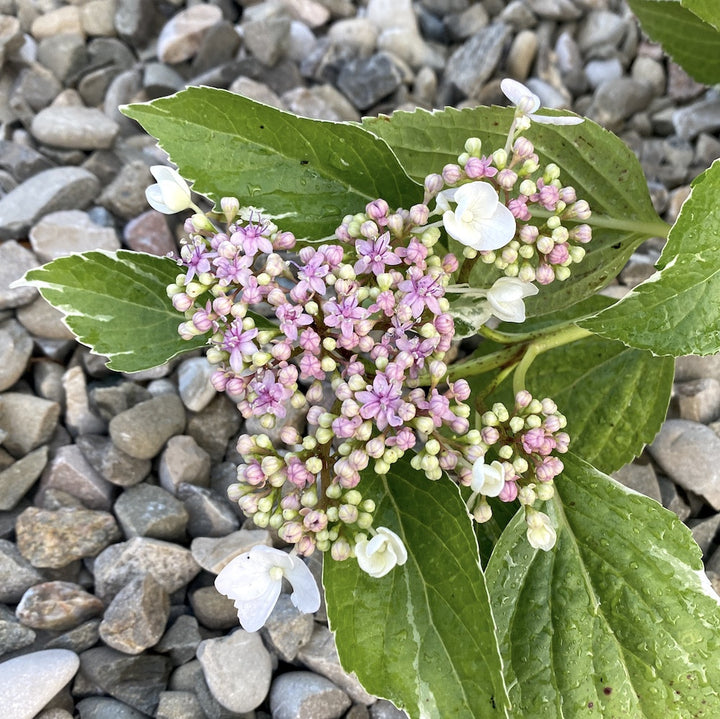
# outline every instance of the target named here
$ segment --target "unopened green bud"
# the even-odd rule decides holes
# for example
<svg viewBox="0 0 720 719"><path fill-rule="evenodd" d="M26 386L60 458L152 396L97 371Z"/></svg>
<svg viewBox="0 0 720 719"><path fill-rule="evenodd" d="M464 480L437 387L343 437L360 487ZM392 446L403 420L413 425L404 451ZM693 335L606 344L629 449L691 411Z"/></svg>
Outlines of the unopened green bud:
<svg viewBox="0 0 720 719"><path fill-rule="evenodd" d="M282 514L278 513L270 515L269 527L277 531L284 524L284 520Z"/></svg>
<svg viewBox="0 0 720 719"><path fill-rule="evenodd" d="M317 493L315 486L312 486L304 491L301 496L300 502L302 506L311 508L316 506L318 502L318 498Z"/></svg>
<svg viewBox="0 0 720 719"><path fill-rule="evenodd" d="M437 457L432 455L424 454L421 461L421 469L427 472L433 471L439 467L439 461Z"/></svg>
<svg viewBox="0 0 720 719"><path fill-rule="evenodd" d="M528 506L533 506L533 505L537 498L537 495L533 488L534 485L529 486L521 487L518 492L518 499L521 505Z"/></svg>
<svg viewBox="0 0 720 719"><path fill-rule="evenodd" d="M362 496L359 491L353 489L346 492L343 496L343 501L348 504L356 506L362 502Z"/></svg>
<svg viewBox="0 0 720 719"><path fill-rule="evenodd" d="M372 432L373 427L372 422L369 420L362 423L357 429L355 433L355 437L360 441L366 441L370 439Z"/></svg>
<svg viewBox="0 0 720 719"><path fill-rule="evenodd" d="M385 291L389 290L392 285L393 280L391 275L388 273L383 273L377 276L376 281L378 286L381 291Z"/></svg>
<svg viewBox="0 0 720 719"><path fill-rule="evenodd" d="M386 449L383 455L382 460L391 465L398 461L401 455L400 451L397 448L391 447Z"/></svg>
<svg viewBox="0 0 720 719"><path fill-rule="evenodd" d="M499 423L498 418L494 412L488 411L481 416L481 421L484 426L497 426Z"/></svg>
<svg viewBox="0 0 720 719"><path fill-rule="evenodd" d="M529 179L525 179L520 183L519 188L520 193L527 196L531 195L536 194L537 190L537 186L533 181Z"/></svg>
<svg viewBox="0 0 720 719"><path fill-rule="evenodd" d="M538 414L542 412L542 404L538 399L533 399L527 407L526 410L528 414Z"/></svg>
<svg viewBox="0 0 720 719"><path fill-rule="evenodd" d="M390 469L390 465L382 459L377 459L374 464L374 470L376 474L381 475L385 475Z"/></svg>
<svg viewBox="0 0 720 719"><path fill-rule="evenodd" d="M553 498L555 492L553 483L541 483L537 486L536 490L538 498L542 501L548 501Z"/></svg>
<svg viewBox="0 0 720 719"><path fill-rule="evenodd" d="M305 304L304 308L306 312L312 316L316 316L319 310L319 307L317 303L313 301L310 301Z"/></svg>
<svg viewBox="0 0 720 719"><path fill-rule="evenodd" d="M478 254L477 250L467 246L464 246L462 253L464 258L469 259L474 259Z"/></svg>
<svg viewBox="0 0 720 719"><path fill-rule="evenodd" d="M259 449L268 450L273 450L273 445L268 435L264 434L255 435L255 443Z"/></svg>
<svg viewBox="0 0 720 719"><path fill-rule="evenodd" d="M320 427L325 428L329 428L336 417L332 414L328 412L325 412L318 417L318 423Z"/></svg>
<svg viewBox="0 0 720 719"><path fill-rule="evenodd" d="M354 270L352 265L348 264L343 264L337 269L337 274L340 279L351 281L356 279L356 274Z"/></svg>
<svg viewBox="0 0 720 719"><path fill-rule="evenodd" d="M342 488L337 484L332 483L328 485L325 491L326 496L331 499L339 499L342 495Z"/></svg>
<svg viewBox="0 0 720 719"><path fill-rule="evenodd" d="M561 265L559 266L555 266L555 278L560 281L565 281L570 277L571 273L570 267L565 266Z"/></svg>
<svg viewBox="0 0 720 719"><path fill-rule="evenodd" d="M584 259L586 252L583 247L573 246L568 247L570 257L574 263L579 263Z"/></svg>
<svg viewBox="0 0 720 719"><path fill-rule="evenodd" d="M305 467L308 472L313 475L319 474L322 470L322 460L318 457L313 457L308 458L305 462Z"/></svg>
<svg viewBox="0 0 720 719"><path fill-rule="evenodd" d="M504 404L500 403L495 403L492 408L493 413L495 414L499 422L503 423L509 419L509 414L507 409Z"/></svg>
<svg viewBox="0 0 720 719"><path fill-rule="evenodd" d="M464 166L470 158L470 157L469 153L465 152L463 152L458 156L457 160L457 164L461 166Z"/></svg>
<svg viewBox="0 0 720 719"><path fill-rule="evenodd" d="M368 513L362 512L358 514L357 525L362 529L368 529L372 526L373 522L373 516Z"/></svg>
<svg viewBox="0 0 720 719"><path fill-rule="evenodd" d="M437 242L440 238L441 234L439 227L432 227L424 231L421 236L420 239L422 243L425 247L432 248Z"/></svg>
<svg viewBox="0 0 720 719"><path fill-rule="evenodd" d="M247 316L243 318L242 325L243 330L251 330L255 328L255 322L253 318Z"/></svg>
<svg viewBox="0 0 720 719"><path fill-rule="evenodd" d="M538 415L532 414L525 418L525 426L530 429L541 427L542 423L541 419Z"/></svg>
<svg viewBox="0 0 720 719"><path fill-rule="evenodd" d="M473 513L473 517L477 523L484 523L488 521L492 518L492 509L484 498L476 504Z"/></svg>
<svg viewBox="0 0 720 719"><path fill-rule="evenodd" d="M479 138L475 137L469 137L465 143L464 148L467 153L476 157L480 157L482 150L482 142Z"/></svg>
<svg viewBox="0 0 720 719"><path fill-rule="evenodd" d="M273 506L273 500L270 496L266 496L259 500L257 505L260 512L269 513Z"/></svg>
<svg viewBox="0 0 720 719"><path fill-rule="evenodd" d="M310 451L314 450L317 446L317 440L313 436L309 435L304 437L302 441L302 445L304 449Z"/></svg>
<svg viewBox="0 0 720 719"><path fill-rule="evenodd" d="M498 454L501 459L508 460L512 458L514 451L512 447L508 445L502 445L498 450Z"/></svg>
<svg viewBox="0 0 720 719"><path fill-rule="evenodd" d="M507 154L504 149L501 148L496 150L492 153L493 163L499 170L504 169L507 163Z"/></svg>
<svg viewBox="0 0 720 719"><path fill-rule="evenodd" d="M426 443L425 448L425 452L430 455L436 455L440 452L441 446L437 439L433 438Z"/></svg>
<svg viewBox="0 0 720 719"><path fill-rule="evenodd" d="M275 416L268 414L262 416L259 423L263 429L271 430L275 427L276 421Z"/></svg>
<svg viewBox="0 0 720 719"><path fill-rule="evenodd" d="M525 423L523 418L516 416L512 416L514 417L510 418L509 425L512 432L517 434L523 430L525 426Z"/></svg>
<svg viewBox="0 0 720 719"><path fill-rule="evenodd" d="M325 337L322 342L323 348L329 351L333 351L337 348L337 343L335 339L331 337Z"/></svg>
<svg viewBox="0 0 720 719"><path fill-rule="evenodd" d="M252 354L252 364L256 367L262 367L272 360L272 356L269 352L259 351Z"/></svg>
<svg viewBox="0 0 720 719"><path fill-rule="evenodd" d="M522 457L518 457L512 462L514 471L515 470L516 474L521 475L528 470L529 465L527 461Z"/></svg>
<svg viewBox="0 0 720 719"><path fill-rule="evenodd" d="M416 417L413 421L415 428L422 433L428 435L432 433L435 427L433 420L429 417L420 416L422 417Z"/></svg>
<svg viewBox="0 0 720 719"><path fill-rule="evenodd" d="M553 163L549 163L546 167L543 175L543 179L545 184L549 184L558 179L560 175L560 169L557 165Z"/></svg>
<svg viewBox="0 0 720 719"><path fill-rule="evenodd" d="M361 503L360 508L365 512L369 513L373 513L376 508L376 504L374 500L370 499L366 499Z"/></svg>
<svg viewBox="0 0 720 719"><path fill-rule="evenodd" d="M551 230L555 230L561 226L561 221L560 217L556 216L552 216L547 219L546 223L547 227Z"/></svg>
<svg viewBox="0 0 720 719"><path fill-rule="evenodd" d="M387 357L379 356L375 361L376 368L381 372L385 370L389 361Z"/></svg>
<svg viewBox="0 0 720 719"><path fill-rule="evenodd" d="M265 528L269 525L270 516L268 513L258 512L253 515L253 521L256 526L260 528Z"/></svg>
<svg viewBox="0 0 720 719"><path fill-rule="evenodd" d="M326 444L332 441L334 437L334 432L329 428L318 427L315 433L315 437L320 444Z"/></svg>

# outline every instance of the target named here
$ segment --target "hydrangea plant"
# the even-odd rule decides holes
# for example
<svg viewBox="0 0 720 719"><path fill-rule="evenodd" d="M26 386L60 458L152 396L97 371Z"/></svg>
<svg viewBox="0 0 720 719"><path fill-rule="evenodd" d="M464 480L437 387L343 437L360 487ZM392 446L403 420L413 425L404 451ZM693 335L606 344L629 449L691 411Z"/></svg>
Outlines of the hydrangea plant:
<svg viewBox="0 0 720 719"><path fill-rule="evenodd" d="M676 516L606 476L640 453L664 420L672 384L674 355L720 351L719 164L699 176L673 228L655 215L638 162L619 139L586 119L542 109L536 95L508 79L501 86L514 107L398 113L353 124L306 120L217 89L194 88L123 111L155 136L179 170L157 166L146 198L161 213L189 211L178 257L164 258L129 252L93 252L61 258L26 274L78 337L117 371L136 372L200 347L215 367L212 384L280 440L273 443L267 433L239 435L236 446L242 461L228 495L255 524L276 532L276 548L256 547L229 563L216 578L216 588L234 600L243 630L256 631L265 623L287 579L299 612L317 611L322 596L303 558L324 552L323 591L341 662L372 692L420 717L720 717L720 606L702 570L701 552ZM652 236L668 237L656 274L617 303L596 294L614 278L640 243ZM308 419L304 432L286 421L291 407Z"/></svg>

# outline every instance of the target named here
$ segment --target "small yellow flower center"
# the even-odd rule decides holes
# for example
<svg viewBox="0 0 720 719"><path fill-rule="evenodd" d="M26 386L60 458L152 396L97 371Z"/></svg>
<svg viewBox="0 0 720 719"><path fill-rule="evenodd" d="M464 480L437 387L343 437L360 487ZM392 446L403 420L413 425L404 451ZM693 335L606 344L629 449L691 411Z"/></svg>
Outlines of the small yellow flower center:
<svg viewBox="0 0 720 719"><path fill-rule="evenodd" d="M465 210L462 214L460 220L461 218L461 222L466 223L471 223L473 220L474 216L471 210Z"/></svg>
<svg viewBox="0 0 720 719"><path fill-rule="evenodd" d="M269 571L270 578L276 581L280 580L284 577L284 572L282 568L278 566L273 566Z"/></svg>

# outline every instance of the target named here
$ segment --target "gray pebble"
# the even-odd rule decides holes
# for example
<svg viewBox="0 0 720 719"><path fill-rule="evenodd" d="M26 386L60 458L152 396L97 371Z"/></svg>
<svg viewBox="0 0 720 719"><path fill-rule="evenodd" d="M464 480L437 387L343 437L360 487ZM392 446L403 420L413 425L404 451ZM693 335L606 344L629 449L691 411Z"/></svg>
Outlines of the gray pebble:
<svg viewBox="0 0 720 719"><path fill-rule="evenodd" d="M34 585L44 581L44 577L23 557L15 544L5 539L0 539L0 602L14 604L19 601L27 589Z"/></svg>
<svg viewBox="0 0 720 719"><path fill-rule="evenodd" d="M206 715L203 711L197 696L192 692L169 691L161 693L155 717L158 719L206 719Z"/></svg>
<svg viewBox="0 0 720 719"><path fill-rule="evenodd" d="M170 493L160 487L147 484L141 484L126 489L115 502L114 511L126 537L142 536L171 541L183 539L188 519L188 513L183 504Z"/></svg>
<svg viewBox="0 0 720 719"><path fill-rule="evenodd" d="M8 171L16 181L21 182L38 173L51 167L51 163L39 152L29 146L5 140L0 140L0 168Z"/></svg>
<svg viewBox="0 0 720 719"><path fill-rule="evenodd" d="M0 695L3 699L3 712L7 718L30 719L40 712L50 701L76 674L79 662L76 654L67 650L51 649L26 654L3 662L0 674Z"/></svg>
<svg viewBox="0 0 720 719"><path fill-rule="evenodd" d="M351 697L358 704L372 704L375 698L365 690L355 676L345 672L340 663L332 633L324 624L314 623L313 632L309 640L298 649L297 659L305 666L329 679Z"/></svg>
<svg viewBox="0 0 720 719"><path fill-rule="evenodd" d="M178 545L155 539L136 537L125 542L108 546L94 561L94 571L97 596L104 600L114 597L130 580L148 573L170 594L184 586L199 572L200 568L188 550Z"/></svg>
<svg viewBox="0 0 720 719"><path fill-rule="evenodd" d="M47 489L62 490L75 497L87 507L91 509L106 510L111 509L114 492L113 486L97 473L86 459L78 446L68 444L57 449L53 458L43 474L39 489L40 497Z"/></svg>
<svg viewBox="0 0 720 719"><path fill-rule="evenodd" d="M355 54L362 57L367 57L371 55L376 46L379 31L376 25L365 17L353 17L333 23L328 30L328 38L333 43L341 47L350 49Z"/></svg>
<svg viewBox="0 0 720 719"><path fill-rule="evenodd" d="M589 85L593 90L600 86L603 82L610 80L614 80L623 76L624 72L621 61L616 57L605 59L598 59L590 60L585 66L585 72Z"/></svg>
<svg viewBox="0 0 720 719"><path fill-rule="evenodd" d="M153 181L146 163L140 160L130 162L124 166L110 184L103 191L98 201L101 205L117 216L124 219L131 219L147 209L147 201L145 195L145 190Z"/></svg>
<svg viewBox="0 0 720 719"><path fill-rule="evenodd" d="M240 524L237 514L227 500L212 490L207 489L190 484L184 483L178 486L177 497L182 500L189 515L187 531L191 537L221 537L236 530Z"/></svg>
<svg viewBox="0 0 720 719"><path fill-rule="evenodd" d="M290 19L286 17L280 17L274 16L243 23L242 27L244 44L256 59L267 66L274 66L284 54L290 32Z"/></svg>
<svg viewBox="0 0 720 719"><path fill-rule="evenodd" d="M208 686L212 694L223 707L238 713L251 711L260 705L267 695L270 685L272 670L271 658L258 633L249 633L239 628L227 637L205 640L198 647L197 654Z"/></svg>
<svg viewBox="0 0 720 719"><path fill-rule="evenodd" d="M713 378L720 381L720 353L715 355L699 356L691 355L678 357L675 361L675 382L681 382L705 378Z"/></svg>
<svg viewBox="0 0 720 719"><path fill-rule="evenodd" d="M45 646L48 648L57 648L68 649L77 653L85 651L96 645L99 641L99 629L100 619L96 618L85 622L79 626L49 640Z"/></svg>
<svg viewBox="0 0 720 719"><path fill-rule="evenodd" d="M169 655L174 665L182 665L194 658L197 647L202 640L199 630L197 618L190 615L181 615L173 623L154 647L154 651Z"/></svg>
<svg viewBox="0 0 720 719"><path fill-rule="evenodd" d="M690 140L702 132L715 133L720 127L720 98L711 97L681 108L675 111L672 117L673 125L676 133L682 138Z"/></svg>
<svg viewBox="0 0 720 719"><path fill-rule="evenodd" d="M282 661L291 662L297 657L298 651L310 641L315 624L312 614L300 612L294 605L288 594L281 594L271 614L261 631L270 646Z"/></svg>
<svg viewBox="0 0 720 719"><path fill-rule="evenodd" d="M272 539L269 531L262 529L255 530L241 530L230 533L223 537L215 538L204 536L193 539L191 546L192 555L201 567L211 573L218 574L234 558L248 551L253 547L259 545L272 546Z"/></svg>
<svg viewBox="0 0 720 719"><path fill-rule="evenodd" d="M170 609L168 592L149 574L130 580L118 593L107 608L99 628L101 639L109 646L126 654L138 654L157 643L164 632Z"/></svg>
<svg viewBox="0 0 720 719"><path fill-rule="evenodd" d="M0 397L0 429L7 433L2 445L15 457L21 457L42 444L47 443L57 426L60 411L60 407L57 403L27 394L10 392L5 392Z"/></svg>
<svg viewBox="0 0 720 719"><path fill-rule="evenodd" d="M325 678L310 672L298 672L285 673L274 680L270 694L270 705L274 719L339 719L352 703L349 697L331 682Z"/></svg>
<svg viewBox="0 0 720 719"><path fill-rule="evenodd" d="M501 23L492 23L467 41L450 56L445 69L445 79L469 97L477 96L494 71L499 61L505 43L511 31L509 27Z"/></svg>
<svg viewBox="0 0 720 719"><path fill-rule="evenodd" d="M16 314L17 319L25 328L29 332L36 337L41 337L53 340L73 340L74 336L63 322L64 314L47 303L41 296L32 302L17 309Z"/></svg>
<svg viewBox="0 0 720 719"><path fill-rule="evenodd" d="M701 424L682 419L673 419L665 422L649 449L652 456L674 482L684 488L702 496L716 509L720 509L720 438L709 428Z"/></svg>
<svg viewBox="0 0 720 719"><path fill-rule="evenodd" d="M204 35L214 25L222 20L222 12L218 6L203 3L189 7L175 14L164 26L158 39L157 48L157 55L161 62L175 64L193 57L200 47Z"/></svg>
<svg viewBox="0 0 720 719"><path fill-rule="evenodd" d="M31 228L29 235L32 248L38 258L44 262L73 253L94 250L104 250L113 251L120 248L120 243L114 228L100 226L93 222L87 213L77 210L65 210L48 214Z"/></svg>
<svg viewBox="0 0 720 719"><path fill-rule="evenodd" d="M592 103L587 113L590 118L609 129L618 129L624 120L645 107L651 98L652 90L646 85L627 77L622 77L614 79L606 80L596 89Z"/></svg>
<svg viewBox="0 0 720 719"><path fill-rule="evenodd" d="M578 35L578 44L582 52L587 53L600 46L608 44L618 45L624 34L624 22L621 16L607 10L600 9L591 11L580 24Z"/></svg>
<svg viewBox="0 0 720 719"><path fill-rule="evenodd" d="M36 633L31 629L21 624L12 612L0 604L0 658L4 654L32 645L36 638Z"/></svg>
<svg viewBox="0 0 720 719"><path fill-rule="evenodd" d="M508 56L507 69L510 76L523 82L529 75L538 50L538 40L537 36L533 31L527 30L523 30L518 33L513 40Z"/></svg>
<svg viewBox="0 0 720 719"><path fill-rule="evenodd" d="M193 437L186 435L178 435L170 438L161 456L158 472L161 486L170 493L177 494L178 485L185 483L206 487L210 487L210 472L211 462L209 454L199 446Z"/></svg>
<svg viewBox="0 0 720 719"><path fill-rule="evenodd" d="M224 631L238 626L238 616L233 600L219 593L213 585L195 589L189 593L190 604L193 612L200 624L210 630Z"/></svg>
<svg viewBox="0 0 720 719"><path fill-rule="evenodd" d="M81 674L110 695L144 713L152 716L158 703L160 694L166 688L170 669L169 660L158 655L147 654L136 656L131 656L106 647L97 647L84 652L80 655Z"/></svg>
<svg viewBox="0 0 720 719"><path fill-rule="evenodd" d="M378 53L367 59L359 58L351 61L344 66L340 72L337 81L338 88L343 92L358 110L366 110L394 91L400 84L402 79L399 71L387 53Z"/></svg>
<svg viewBox="0 0 720 719"><path fill-rule="evenodd" d="M106 480L112 484L124 487L136 485L150 474L151 466L150 460L134 458L117 448L107 436L85 435L77 438L76 443L91 466Z"/></svg>
<svg viewBox="0 0 720 719"><path fill-rule="evenodd" d="M77 508L64 508L53 511L28 506L19 516L16 523L17 543L20 552L34 566L40 568L61 568L80 558L95 556L110 544L120 538L120 533L114 517L109 513Z"/></svg>
<svg viewBox="0 0 720 719"><path fill-rule="evenodd" d="M713 546L716 537L720 528L720 514L713 514L712 516L702 519L690 519L687 523L692 532L693 538L702 550L703 555L707 556L711 547Z"/></svg>
<svg viewBox="0 0 720 719"><path fill-rule="evenodd" d="M409 719L408 715L403 711L394 706L391 702L383 699L380 699L370 707L370 715L371 719Z"/></svg>
<svg viewBox="0 0 720 719"><path fill-rule="evenodd" d="M152 399L151 393L144 387L132 381L125 381L114 385L96 386L90 390L91 401L101 417L109 421L115 416L142 402Z"/></svg>
<svg viewBox="0 0 720 719"><path fill-rule="evenodd" d="M48 106L58 95L62 89L62 84L49 69L38 63L34 63L21 71L15 84L10 99L10 103L16 116L29 125L34 117L34 113Z"/></svg>
<svg viewBox="0 0 720 719"><path fill-rule="evenodd" d="M193 357L181 362L178 369L178 391L186 408L195 412L200 411L205 408L214 397L216 392L210 381L210 379L215 371L216 367L209 363L205 357Z"/></svg>
<svg viewBox="0 0 720 719"><path fill-rule="evenodd" d="M107 697L88 697L78 702L76 708L79 713L79 719L146 719L147 715L137 710L118 700Z"/></svg>
<svg viewBox="0 0 720 719"><path fill-rule="evenodd" d="M113 442L118 448L133 457L140 459L149 459L157 455L169 438L181 433L185 426L185 411L180 398L176 395L166 394L140 403L114 417L109 423L109 432Z"/></svg>
<svg viewBox="0 0 720 719"><path fill-rule="evenodd" d="M10 388L23 374L33 349L33 343L31 338L23 327L12 319L0 324L0 392Z"/></svg>
<svg viewBox="0 0 720 719"><path fill-rule="evenodd" d="M36 629L63 631L75 628L87 620L103 613L104 605L100 600L76 584L62 581L51 581L35 585L25 592L16 609L17 618L26 626Z"/></svg>
<svg viewBox="0 0 720 719"><path fill-rule="evenodd" d="M675 391L678 402L680 418L706 424L720 418L720 382L713 378L706 378L675 384Z"/></svg>
<svg viewBox="0 0 720 719"><path fill-rule="evenodd" d="M230 438L236 435L240 427L241 417L235 405L224 395L218 394L202 411L195 414L188 420L186 433L194 438L198 445L208 452L213 462L220 461L224 458Z"/></svg>
<svg viewBox="0 0 720 719"><path fill-rule="evenodd" d="M6 511L14 508L30 488L40 476L47 463L48 457L48 449L46 445L31 452L0 472L0 511Z"/></svg>
<svg viewBox="0 0 720 719"><path fill-rule="evenodd" d="M663 475L658 476L658 483L661 491L662 499L662 505L667 509L675 513L680 521L684 521L691 515L691 509L687 501L682 497L678 491L678 485Z"/></svg>
<svg viewBox="0 0 720 719"><path fill-rule="evenodd" d="M101 111L94 108L76 107L61 107L53 106L40 111L33 120L31 130L34 137L39 141L56 147L87 150L102 149L111 147L118 132L118 125Z"/></svg>
<svg viewBox="0 0 720 719"><path fill-rule="evenodd" d="M28 179L0 200L0 239L8 239L22 236L40 217L53 211L84 207L97 196L99 185L96 177L86 170L75 167L58 167L41 172Z"/></svg>
<svg viewBox="0 0 720 719"><path fill-rule="evenodd" d="M304 117L334 121L358 121L360 117L358 112L346 97L331 85L325 84L309 88L300 87L290 90L282 95L281 104L294 113Z"/></svg>
<svg viewBox="0 0 720 719"><path fill-rule="evenodd" d="M107 423L91 411L89 404L85 374L80 366L74 366L65 372L62 379L65 399L65 426L73 436L87 434L104 433L107 428Z"/></svg>
<svg viewBox="0 0 720 719"><path fill-rule="evenodd" d="M38 292L33 286L26 285L10 288L11 284L22 277L26 272L39 264L34 254L12 239L11 241L0 242L0 311L24 305L33 300L37 296Z"/></svg>

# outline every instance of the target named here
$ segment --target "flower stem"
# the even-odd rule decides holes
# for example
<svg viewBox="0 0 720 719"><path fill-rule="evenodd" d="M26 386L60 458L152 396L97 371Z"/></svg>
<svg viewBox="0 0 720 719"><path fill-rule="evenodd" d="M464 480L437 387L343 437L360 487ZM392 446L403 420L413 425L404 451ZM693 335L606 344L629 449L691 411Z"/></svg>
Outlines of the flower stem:
<svg viewBox="0 0 720 719"><path fill-rule="evenodd" d="M478 259L479 255L475 255L477 256L471 259L465 258L460 268L458 277L457 284L467 283L469 279L471 273Z"/></svg>
<svg viewBox="0 0 720 719"><path fill-rule="evenodd" d="M526 375L529 368L537 356L547 351L593 335L590 331L575 325L571 325L554 333L533 340L528 346L522 359L517 366L513 379L513 393L515 394L526 388Z"/></svg>

